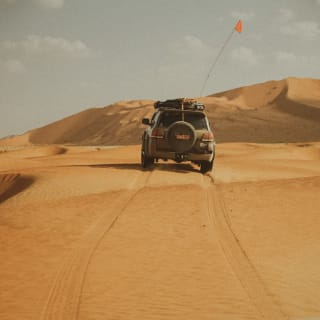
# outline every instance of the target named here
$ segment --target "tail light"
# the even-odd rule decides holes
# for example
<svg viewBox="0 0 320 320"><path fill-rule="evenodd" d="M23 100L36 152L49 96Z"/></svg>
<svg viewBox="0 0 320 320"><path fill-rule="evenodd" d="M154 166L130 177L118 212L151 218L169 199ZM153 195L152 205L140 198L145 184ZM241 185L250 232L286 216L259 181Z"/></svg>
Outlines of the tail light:
<svg viewBox="0 0 320 320"><path fill-rule="evenodd" d="M151 138L162 139L164 138L164 134L163 129L158 128L154 128L152 131Z"/></svg>
<svg viewBox="0 0 320 320"><path fill-rule="evenodd" d="M204 142L213 142L214 140L214 136L212 132L207 132L203 134L201 138L201 141Z"/></svg>

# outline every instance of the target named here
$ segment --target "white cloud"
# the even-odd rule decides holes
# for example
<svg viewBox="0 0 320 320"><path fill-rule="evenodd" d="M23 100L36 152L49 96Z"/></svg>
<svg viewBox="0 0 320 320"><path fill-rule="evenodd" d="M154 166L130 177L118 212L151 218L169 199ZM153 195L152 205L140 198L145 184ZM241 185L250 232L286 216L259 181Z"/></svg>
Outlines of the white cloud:
<svg viewBox="0 0 320 320"><path fill-rule="evenodd" d="M279 21L282 22L287 22L293 19L294 17L294 13L289 9L284 8L279 10Z"/></svg>
<svg viewBox="0 0 320 320"><path fill-rule="evenodd" d="M204 46L204 43L198 38L194 36L192 36L188 35L184 37L185 43L186 43L192 47L201 48Z"/></svg>
<svg viewBox="0 0 320 320"><path fill-rule="evenodd" d="M64 0L33 0L35 3L47 8L54 9L58 9L63 7L64 5Z"/></svg>
<svg viewBox="0 0 320 320"><path fill-rule="evenodd" d="M20 53L31 55L42 55L55 56L77 58L86 58L94 56L94 52L86 44L79 40L72 41L64 38L60 38L48 36L43 37L35 35L29 35L25 40L17 41L5 41L0 44L0 48L3 50L9 51L13 54L22 54Z"/></svg>
<svg viewBox="0 0 320 320"><path fill-rule="evenodd" d="M244 63L249 66L254 66L258 64L259 62L259 57L257 54L256 55L252 49L244 46L240 46L240 47L233 49L230 54L231 58L235 61L239 63Z"/></svg>
<svg viewBox="0 0 320 320"><path fill-rule="evenodd" d="M315 56L309 55L311 56L301 55L297 55L291 52L281 51L279 51L275 53L276 61L283 66L288 65L295 67L301 67L305 68L308 67L312 67L318 62L318 58Z"/></svg>
<svg viewBox="0 0 320 320"><path fill-rule="evenodd" d="M212 58L215 50L200 39L194 36L187 35L182 38L177 40L169 45L169 51L166 57L167 61L162 61L168 66L177 65L191 68L191 66L200 65L199 69L204 68L209 62Z"/></svg>
<svg viewBox="0 0 320 320"><path fill-rule="evenodd" d="M281 27L281 32L285 35L295 36L305 38L314 38L319 35L320 35L320 29L318 23L313 21L299 21L301 22L297 22Z"/></svg>
<svg viewBox="0 0 320 320"><path fill-rule="evenodd" d="M11 60L4 61L3 64L4 69L11 73L22 73L26 72L26 68L23 63L19 60L15 59L9 59Z"/></svg>
<svg viewBox="0 0 320 320"><path fill-rule="evenodd" d="M181 39L175 42L170 44L170 46L171 50L175 53L179 55L184 55L193 54L196 52L200 53L209 51L210 50L209 46L208 46L200 39L194 36L190 35L186 35Z"/></svg>
<svg viewBox="0 0 320 320"><path fill-rule="evenodd" d="M298 59L296 55L290 52L280 51L276 52L275 54L277 62L282 63L295 63L297 60Z"/></svg>
<svg viewBox="0 0 320 320"><path fill-rule="evenodd" d="M233 11L229 14L234 18L236 19L240 19L246 21L247 21L253 18L256 15L252 12L241 12Z"/></svg>

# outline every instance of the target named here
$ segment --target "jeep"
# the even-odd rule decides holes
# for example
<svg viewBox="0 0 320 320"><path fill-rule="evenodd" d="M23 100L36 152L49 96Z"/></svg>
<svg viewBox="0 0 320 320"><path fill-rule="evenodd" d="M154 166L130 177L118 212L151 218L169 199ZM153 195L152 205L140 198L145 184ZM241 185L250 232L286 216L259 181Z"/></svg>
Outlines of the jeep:
<svg viewBox="0 0 320 320"><path fill-rule="evenodd" d="M205 112L205 106L193 99L181 98L177 99L162 101L157 101L154 105L155 111L151 120L147 118L142 118L142 123L148 126L144 131L142 136L141 155L141 164L144 169L160 159L166 161L169 159L179 163L186 161L190 161L201 167L199 172L204 173L212 170L215 154L215 143L214 136Z"/></svg>

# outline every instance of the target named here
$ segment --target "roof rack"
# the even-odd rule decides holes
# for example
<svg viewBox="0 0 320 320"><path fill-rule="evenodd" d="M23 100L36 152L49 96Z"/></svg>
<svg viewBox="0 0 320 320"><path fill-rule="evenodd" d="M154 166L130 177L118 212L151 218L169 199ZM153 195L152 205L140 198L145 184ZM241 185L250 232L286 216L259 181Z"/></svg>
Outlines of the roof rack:
<svg viewBox="0 0 320 320"><path fill-rule="evenodd" d="M196 110L203 111L206 107L202 104L193 99L181 98L177 98L179 99L173 99L162 101L158 101L154 103L154 108L157 109L163 108L167 109L188 110Z"/></svg>

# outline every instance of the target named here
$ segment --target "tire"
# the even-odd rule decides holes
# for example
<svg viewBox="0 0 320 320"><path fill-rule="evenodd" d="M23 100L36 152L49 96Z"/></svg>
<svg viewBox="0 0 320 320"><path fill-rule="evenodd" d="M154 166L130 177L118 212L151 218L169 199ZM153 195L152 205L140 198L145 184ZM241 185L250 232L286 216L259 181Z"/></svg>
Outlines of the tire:
<svg viewBox="0 0 320 320"><path fill-rule="evenodd" d="M141 165L143 169L147 168L154 163L154 159L146 156L146 154L144 150L142 150L141 153Z"/></svg>
<svg viewBox="0 0 320 320"><path fill-rule="evenodd" d="M202 161L200 164L200 172L203 173L203 174L208 172L212 170L213 166L213 162L215 161L211 160L213 161Z"/></svg>
<svg viewBox="0 0 320 320"><path fill-rule="evenodd" d="M168 142L171 149L177 153L182 153L187 151L191 149L193 146L196 140L196 135L195 130L193 126L187 122L182 121L178 121L174 123L168 128ZM186 139L177 139L178 134L179 135L184 136L189 136L189 138L185 140Z"/></svg>

